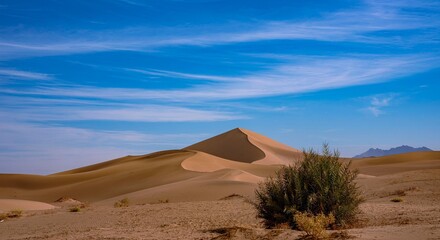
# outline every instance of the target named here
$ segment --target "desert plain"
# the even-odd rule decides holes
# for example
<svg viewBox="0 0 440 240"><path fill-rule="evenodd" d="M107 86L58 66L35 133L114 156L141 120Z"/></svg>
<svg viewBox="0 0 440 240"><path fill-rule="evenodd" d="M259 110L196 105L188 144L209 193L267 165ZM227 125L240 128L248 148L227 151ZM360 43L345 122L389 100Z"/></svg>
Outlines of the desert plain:
<svg viewBox="0 0 440 240"><path fill-rule="evenodd" d="M140 156L128 156L89 166L48 175L0 174L0 214L6 215L12 211L20 210L21 216L0 219L0 239L305 239L304 232L283 228L265 229L252 204L255 200L255 190L264 179L273 175L282 166L301 161L301 151L246 129L238 128L182 149L157 152ZM330 231L334 238L353 239L440 239L440 151L401 154L374 158L340 159L345 162L352 161L351 168L360 170L356 181L366 201L361 204L357 222L348 229ZM114 207L121 200L127 201L121 207Z"/></svg>

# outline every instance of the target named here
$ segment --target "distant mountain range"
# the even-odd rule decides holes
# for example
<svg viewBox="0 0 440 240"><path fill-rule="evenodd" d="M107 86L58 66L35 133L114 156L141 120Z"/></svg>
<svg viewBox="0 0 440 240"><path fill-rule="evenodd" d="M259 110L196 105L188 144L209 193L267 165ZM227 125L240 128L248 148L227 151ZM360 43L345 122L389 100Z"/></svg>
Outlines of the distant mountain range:
<svg viewBox="0 0 440 240"><path fill-rule="evenodd" d="M377 157L403 153L412 152L430 151L434 151L426 147L422 147L416 148L410 146L404 145L397 147L389 149L390 150L385 150L377 148L371 148L365 152L361 154L355 156L352 158L354 158Z"/></svg>

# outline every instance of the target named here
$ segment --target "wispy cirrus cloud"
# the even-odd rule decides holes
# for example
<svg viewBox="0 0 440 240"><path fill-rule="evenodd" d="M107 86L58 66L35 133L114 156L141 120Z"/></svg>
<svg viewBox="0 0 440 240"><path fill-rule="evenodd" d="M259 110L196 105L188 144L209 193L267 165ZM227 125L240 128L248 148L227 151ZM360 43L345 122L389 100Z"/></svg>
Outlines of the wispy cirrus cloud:
<svg viewBox="0 0 440 240"><path fill-rule="evenodd" d="M34 80L49 80L53 78L51 75L43 73L25 71L13 69L4 69L0 68L0 79L8 79L6 80L15 79Z"/></svg>
<svg viewBox="0 0 440 240"><path fill-rule="evenodd" d="M278 40L308 40L338 42L357 42L379 44L421 44L426 42L439 41L432 38L432 34L438 33L440 24L438 11L440 7L434 4L417 4L410 1L404 1L400 4L388 4L377 1L367 1L362 5L351 9L328 14L320 19L273 21L262 21L228 24L207 27L201 26L193 26L189 29L184 27L163 27L159 29L140 27L129 27L121 29L107 30L82 30L66 32L38 32L22 30L19 34L4 32L0 44L0 59L9 59L25 57L59 55L108 51L152 51L161 47L180 46L211 46L225 44ZM420 31L415 35L402 37L398 31L415 30L430 29L429 35L425 37ZM429 15L425 12L421 13L417 9L430 9ZM388 32L387 37L375 33ZM127 2L134 4L138 1L131 1Z"/></svg>
<svg viewBox="0 0 440 240"><path fill-rule="evenodd" d="M60 97L103 99L116 101L125 100L151 100L171 102L196 102L254 98L308 92L382 82L409 75L436 67L435 63L439 60L437 56L423 55L394 56L372 55L351 55L349 56L334 56L330 57L316 56L302 56L294 60L275 66L270 69L237 76L220 76L192 73L186 73L155 70L134 70L141 73L161 77L205 80L209 82L186 88L166 90L162 89L116 88L106 88L80 85L68 87L36 87L29 89L0 89L0 93L19 95L24 94Z"/></svg>
<svg viewBox="0 0 440 240"><path fill-rule="evenodd" d="M104 102L89 100L42 99L24 96L14 97L6 97L2 96L0 101L4 103L0 110L0 115L4 118L10 115L10 110L14 110L14 118L19 121L26 121L31 120L35 122L56 121L113 121L136 122L197 122L224 121L242 119L247 119L245 115L235 112L207 110L184 107L172 106L164 104L155 104L132 103Z"/></svg>
<svg viewBox="0 0 440 240"><path fill-rule="evenodd" d="M151 76L162 77L172 78L183 79L202 80L206 81L227 82L235 82L243 80L239 77L216 76L213 75L195 74L179 72L154 69L148 69L144 70L140 69L125 69L128 71L139 73Z"/></svg>

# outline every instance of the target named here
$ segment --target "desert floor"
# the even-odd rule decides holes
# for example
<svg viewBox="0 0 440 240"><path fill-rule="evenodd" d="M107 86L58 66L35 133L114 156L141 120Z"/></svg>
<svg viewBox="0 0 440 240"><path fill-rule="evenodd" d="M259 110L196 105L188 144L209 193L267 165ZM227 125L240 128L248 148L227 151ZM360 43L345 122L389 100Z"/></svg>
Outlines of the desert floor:
<svg viewBox="0 0 440 240"><path fill-rule="evenodd" d="M0 223L0 239L300 239L304 236L302 232L285 229L264 229L259 218L257 220L255 210L246 197L236 196L216 201L204 201L169 203L150 203L131 205L127 207L116 208L107 204L91 204L78 212L69 212L70 205L78 205L74 202L54 203L60 208L40 211L25 211L22 217L10 219ZM361 177L358 181L367 200L361 206L361 212L358 225L353 228L345 230L351 237L361 239L440 239L440 170L419 170L375 177ZM394 198L401 198L403 202L390 202Z"/></svg>

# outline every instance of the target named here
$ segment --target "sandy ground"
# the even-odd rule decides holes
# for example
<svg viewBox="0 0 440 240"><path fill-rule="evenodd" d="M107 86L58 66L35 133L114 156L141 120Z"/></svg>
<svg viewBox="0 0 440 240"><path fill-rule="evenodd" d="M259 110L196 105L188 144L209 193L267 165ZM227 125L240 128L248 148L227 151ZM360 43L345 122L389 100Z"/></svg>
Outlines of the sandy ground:
<svg viewBox="0 0 440 240"><path fill-rule="evenodd" d="M264 229L252 204L255 189L264 178L273 174L279 167L292 159L298 160L299 151L258 134L242 129L233 130L181 150L171 150L139 156L129 156L94 165L45 176L16 174L0 174L0 213L16 209L23 210L23 216L0 221L0 239L305 239L302 232L285 229ZM357 182L366 200L361 206L358 222L345 232L354 239L440 239L440 152L422 152L378 158L355 159L351 167L361 170ZM114 208L113 203L127 197L131 203L128 207ZM74 206L82 207L79 212L70 212ZM392 202L397 197L401 202ZM337 235L342 230L331 232Z"/></svg>
<svg viewBox="0 0 440 240"><path fill-rule="evenodd" d="M246 198L238 197L233 197L222 200L169 203L149 203L132 205L128 207L116 208L108 204L92 204L86 207L79 212L69 212L70 206L75 204L68 204L52 203L61 207L53 210L35 211L25 211L21 218L9 219L0 224L1 239L288 239L301 239L302 233L297 231L282 229L264 229L261 224L261 220L256 218L256 211ZM366 202L361 205L361 213L359 217L359 222L355 228L346 230L350 236L360 239L440 239L440 170L421 170L358 180L366 198ZM394 198L402 198L402 202L390 202Z"/></svg>

